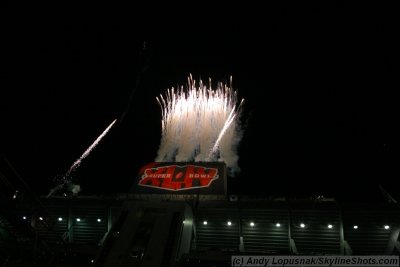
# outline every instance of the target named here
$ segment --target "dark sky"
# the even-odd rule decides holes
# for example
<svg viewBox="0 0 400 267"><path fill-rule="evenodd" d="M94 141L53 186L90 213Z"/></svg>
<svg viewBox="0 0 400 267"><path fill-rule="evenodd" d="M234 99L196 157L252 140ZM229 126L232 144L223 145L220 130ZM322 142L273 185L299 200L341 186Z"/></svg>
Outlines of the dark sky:
<svg viewBox="0 0 400 267"><path fill-rule="evenodd" d="M254 193L281 196L304 196L319 194L345 199L381 199L377 184L382 184L393 196L400 198L395 182L399 179L399 99L397 95L399 66L398 18L392 6L349 6L340 3L325 6L293 5L227 10L195 14L183 13L178 16L146 17L139 19L132 14L27 16L11 11L4 35L6 46L2 48L2 59L0 101L0 152L36 192L44 194L54 185L52 181L56 175L62 175L109 124L128 109L126 118L112 130L75 173L74 179L82 185L82 194L126 192L131 185L140 166L154 160L160 139L160 110L155 97L170 87L185 83L190 72L197 78L226 81L233 75L233 86L246 101L242 116L245 132L239 148L241 175L229 184L232 192ZM134 83L146 65L147 67L137 88ZM130 94L136 89L132 102L128 106Z"/></svg>

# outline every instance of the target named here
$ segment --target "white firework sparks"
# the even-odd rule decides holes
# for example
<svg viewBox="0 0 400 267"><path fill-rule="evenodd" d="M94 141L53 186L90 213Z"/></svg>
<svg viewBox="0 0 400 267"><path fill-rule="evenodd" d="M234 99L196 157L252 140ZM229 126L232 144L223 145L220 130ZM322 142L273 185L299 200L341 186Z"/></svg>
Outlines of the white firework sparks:
<svg viewBox="0 0 400 267"><path fill-rule="evenodd" d="M66 174L65 177L67 177L79 167L83 159L87 157L91 152L98 144L101 140L108 132L115 123L117 120L115 119L103 132L92 144L89 148L87 148L80 158L77 159L70 168Z"/></svg>
<svg viewBox="0 0 400 267"><path fill-rule="evenodd" d="M72 185L72 192L75 194L79 192L80 191L80 187L79 185L75 185L71 183L71 175L80 165L83 159L87 157L98 144L101 140L109 131L118 119L115 119L102 133L84 152L72 165L66 173L60 180L58 180L59 184L55 187L51 189L47 197L49 197L57 191L63 188L65 185L70 184L71 187Z"/></svg>
<svg viewBox="0 0 400 267"><path fill-rule="evenodd" d="M237 92L232 89L232 77L229 84L218 83L217 88L212 89L210 79L208 87L200 80L198 86L191 76L188 79L188 87L186 91L182 86L177 91L174 88L167 90L165 96L161 95L157 100L161 107L162 113L162 134L160 146L156 161L161 162L175 161L179 162L202 161L224 161L230 169L234 171L238 170L237 162L238 158L236 149L241 135L241 131L239 123L239 118L240 108L243 103L243 99L238 105L237 96Z"/></svg>

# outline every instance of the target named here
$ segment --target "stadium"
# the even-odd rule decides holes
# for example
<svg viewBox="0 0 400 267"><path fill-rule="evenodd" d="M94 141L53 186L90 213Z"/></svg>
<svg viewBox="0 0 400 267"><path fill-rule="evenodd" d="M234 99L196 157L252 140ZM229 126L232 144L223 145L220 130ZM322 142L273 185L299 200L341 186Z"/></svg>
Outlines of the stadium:
<svg viewBox="0 0 400 267"><path fill-rule="evenodd" d="M3 266L30 266L34 263L40 266L230 266L231 255L400 255L399 231L400 211L397 203L385 203L375 204L358 202L342 203L329 198L301 199L270 198L240 195L230 195L226 188L229 181L224 163L152 163L143 167L130 191L116 196L65 196L37 197L25 188L25 194L14 196L16 186L21 184L2 175L1 236L1 258ZM169 172L170 176L162 175ZM202 179L207 181L193 181Z"/></svg>

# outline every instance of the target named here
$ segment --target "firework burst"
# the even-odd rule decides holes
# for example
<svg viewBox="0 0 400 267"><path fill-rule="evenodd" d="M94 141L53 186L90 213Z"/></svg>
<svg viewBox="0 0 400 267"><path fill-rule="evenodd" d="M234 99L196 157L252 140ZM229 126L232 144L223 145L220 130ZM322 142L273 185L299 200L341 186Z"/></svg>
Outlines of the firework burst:
<svg viewBox="0 0 400 267"><path fill-rule="evenodd" d="M210 79L207 86L201 80L198 84L189 75L188 82L188 86L186 90L182 86L177 89L168 89L165 95L160 95L157 100L161 107L162 115L162 133L160 146L156 161L161 162L175 161L179 162L202 161L222 161L226 163L228 168L234 171L238 171L237 160L238 162L237 146L241 136L241 131L239 122L240 108L243 104L243 100L238 104L237 92L232 89L232 77L229 84L218 83L217 87L213 90Z"/></svg>

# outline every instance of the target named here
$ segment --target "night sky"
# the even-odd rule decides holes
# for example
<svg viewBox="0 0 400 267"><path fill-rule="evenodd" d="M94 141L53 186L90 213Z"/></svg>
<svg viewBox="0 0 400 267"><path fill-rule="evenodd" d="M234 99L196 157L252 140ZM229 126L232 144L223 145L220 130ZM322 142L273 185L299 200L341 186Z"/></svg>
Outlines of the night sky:
<svg viewBox="0 0 400 267"><path fill-rule="evenodd" d="M53 178L66 172L73 163L113 120L127 111L124 121L115 126L75 173L74 181L82 185L82 195L127 192L141 166L155 159L161 134L161 113L155 97L172 86L185 85L190 72L194 78L225 82L233 75L233 86L246 101L241 118L244 132L239 148L241 174L230 182L229 191L235 193L298 197L321 195L347 200L383 200L377 185L381 185L400 201L400 194L395 185L399 178L399 88L399 24L393 6L350 6L335 4L321 7L298 5L228 10L194 14L183 13L179 16L137 19L138 9L132 14L118 14L51 16L24 16L18 13L10 14L3 37L6 45L2 50L0 105L0 154L8 160L36 193L45 195L54 184ZM10 177L3 160L0 169Z"/></svg>

